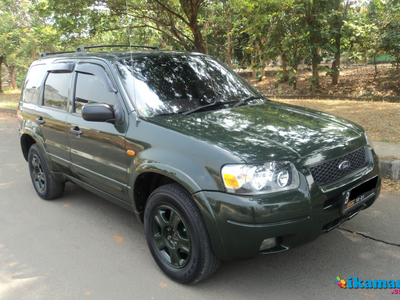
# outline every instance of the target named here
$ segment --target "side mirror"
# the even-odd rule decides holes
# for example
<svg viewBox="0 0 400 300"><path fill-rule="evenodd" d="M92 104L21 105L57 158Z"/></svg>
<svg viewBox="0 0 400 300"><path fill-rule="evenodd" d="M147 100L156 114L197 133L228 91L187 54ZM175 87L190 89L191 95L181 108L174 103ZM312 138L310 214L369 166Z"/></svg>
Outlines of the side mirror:
<svg viewBox="0 0 400 300"><path fill-rule="evenodd" d="M82 107L82 118L87 121L101 122L105 122L114 123L115 121L114 110L109 105L105 104L88 104Z"/></svg>

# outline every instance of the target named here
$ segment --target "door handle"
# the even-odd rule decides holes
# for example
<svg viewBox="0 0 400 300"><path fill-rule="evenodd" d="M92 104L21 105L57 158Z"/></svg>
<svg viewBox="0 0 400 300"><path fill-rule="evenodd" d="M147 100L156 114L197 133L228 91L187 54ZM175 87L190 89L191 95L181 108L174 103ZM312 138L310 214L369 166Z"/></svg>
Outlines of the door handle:
<svg viewBox="0 0 400 300"><path fill-rule="evenodd" d="M39 124L40 125L44 125L46 123L44 119L41 117L37 118L36 120Z"/></svg>
<svg viewBox="0 0 400 300"><path fill-rule="evenodd" d="M80 127L76 126L72 128L71 127L70 132L72 132L78 139L80 136L81 135L84 133L78 128Z"/></svg>

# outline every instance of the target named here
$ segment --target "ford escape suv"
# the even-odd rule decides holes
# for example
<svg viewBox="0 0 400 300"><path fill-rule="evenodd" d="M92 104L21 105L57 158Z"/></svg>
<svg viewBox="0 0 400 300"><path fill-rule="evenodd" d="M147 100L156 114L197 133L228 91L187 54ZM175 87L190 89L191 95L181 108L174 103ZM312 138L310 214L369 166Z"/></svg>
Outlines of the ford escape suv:
<svg viewBox="0 0 400 300"><path fill-rule="evenodd" d="M40 197L47 200L57 198L63 193L65 182L70 181L133 212L144 226L148 247L158 266L173 280L183 283L194 283L206 278L216 271L221 261L246 258L259 254L278 253L309 242L355 216L377 199L381 188L380 165L368 135L361 127L349 121L317 111L279 103L266 99L228 67L208 55L147 49L99 52L80 47L75 51L64 53L45 53L31 65L24 84L18 113L21 150L28 163L33 186Z"/></svg>

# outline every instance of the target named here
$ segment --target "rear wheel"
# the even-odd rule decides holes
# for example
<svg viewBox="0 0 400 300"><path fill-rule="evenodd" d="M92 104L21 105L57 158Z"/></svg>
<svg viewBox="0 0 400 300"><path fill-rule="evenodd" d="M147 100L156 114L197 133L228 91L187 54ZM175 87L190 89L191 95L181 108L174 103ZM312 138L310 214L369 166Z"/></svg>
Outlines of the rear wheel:
<svg viewBox="0 0 400 300"><path fill-rule="evenodd" d="M56 181L49 168L42 152L37 144L33 144L30 149L28 154L28 158L29 168L31 179L34 187L38 195L42 198L46 200L50 200L61 196L64 190L65 184L64 182L60 183L61 182Z"/></svg>
<svg viewBox="0 0 400 300"><path fill-rule="evenodd" d="M220 261L215 255L210 243L209 237L203 220L199 210L186 190L177 184L169 184L156 189L150 196L145 211L144 225L147 242L150 250L159 267L172 279L178 282L190 284L198 282L205 279L214 273L220 265Z"/></svg>

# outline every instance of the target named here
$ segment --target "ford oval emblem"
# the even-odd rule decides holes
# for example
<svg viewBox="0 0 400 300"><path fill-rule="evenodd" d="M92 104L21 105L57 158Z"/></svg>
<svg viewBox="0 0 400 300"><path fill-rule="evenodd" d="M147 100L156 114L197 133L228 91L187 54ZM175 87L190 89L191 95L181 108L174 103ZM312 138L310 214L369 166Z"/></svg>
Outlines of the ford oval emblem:
<svg viewBox="0 0 400 300"><path fill-rule="evenodd" d="M341 170L347 170L350 166L351 165L349 161L344 161L337 167Z"/></svg>

